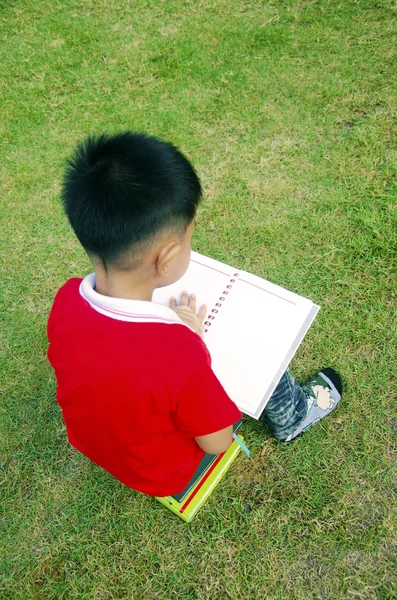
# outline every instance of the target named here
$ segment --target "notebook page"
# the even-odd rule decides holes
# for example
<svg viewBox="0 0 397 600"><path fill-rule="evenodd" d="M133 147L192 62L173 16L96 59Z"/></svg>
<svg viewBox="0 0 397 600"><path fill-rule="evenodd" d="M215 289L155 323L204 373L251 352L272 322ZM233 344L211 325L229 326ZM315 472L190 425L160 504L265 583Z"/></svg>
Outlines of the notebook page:
<svg viewBox="0 0 397 600"><path fill-rule="evenodd" d="M264 399L266 392L275 386L292 357L290 350L298 337L303 338L302 325L311 313L313 305L311 301L292 293L251 274L241 271L230 293L216 317L216 323L210 327L205 335L205 341L211 354L213 369L230 396L244 412L258 418L265 404Z"/></svg>

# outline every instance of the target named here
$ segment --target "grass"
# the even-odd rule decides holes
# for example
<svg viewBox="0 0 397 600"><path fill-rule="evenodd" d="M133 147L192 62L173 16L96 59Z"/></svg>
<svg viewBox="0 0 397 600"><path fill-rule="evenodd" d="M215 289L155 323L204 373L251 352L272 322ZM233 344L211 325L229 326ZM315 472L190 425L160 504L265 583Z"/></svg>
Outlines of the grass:
<svg viewBox="0 0 397 600"><path fill-rule="evenodd" d="M32 0L0 1L1 153L0 176L2 279L1 450L1 504L0 597L5 600L47 599L210 600L263 598L269 600L397 599L396 486L396 439L397 421L395 371L396 325L396 126L397 8L389 0L268 0L176 0L121 2L117 0L67 0L41 4ZM313 299L323 307L291 367L300 381L320 366L331 364L342 372L347 389L337 413L289 446L278 443L255 421L243 426L253 459L241 458L191 526L185 526L153 500L129 490L69 447L60 413L55 402L55 381L46 359L45 323L55 292L68 277L85 275L91 268L67 225L59 203L59 184L65 159L75 143L89 132L116 131L126 128L148 131L176 143L194 161L206 190L193 245L197 250L249 270Z"/></svg>

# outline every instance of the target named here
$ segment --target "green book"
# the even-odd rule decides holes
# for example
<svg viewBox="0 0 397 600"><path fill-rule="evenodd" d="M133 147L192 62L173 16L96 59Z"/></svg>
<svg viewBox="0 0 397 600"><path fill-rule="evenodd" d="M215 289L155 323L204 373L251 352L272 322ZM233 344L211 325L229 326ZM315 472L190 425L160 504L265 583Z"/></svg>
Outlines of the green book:
<svg viewBox="0 0 397 600"><path fill-rule="evenodd" d="M190 482L186 492L186 488L179 494L175 496L155 497L158 501L186 522L190 522L208 498L236 458L241 449L241 445L233 438L233 442L226 452L218 455L206 455L211 457L207 465L198 477L194 482ZM243 440L241 435L235 434L242 442ZM191 487L190 483L193 483Z"/></svg>
<svg viewBox="0 0 397 600"><path fill-rule="evenodd" d="M171 497L180 502L186 497L188 493L194 486L198 481L211 466L215 462L219 455L217 454L205 454L198 466L192 478L184 489L178 494L171 495L173 496ZM239 420L233 427L233 433L236 433L242 424L243 420Z"/></svg>

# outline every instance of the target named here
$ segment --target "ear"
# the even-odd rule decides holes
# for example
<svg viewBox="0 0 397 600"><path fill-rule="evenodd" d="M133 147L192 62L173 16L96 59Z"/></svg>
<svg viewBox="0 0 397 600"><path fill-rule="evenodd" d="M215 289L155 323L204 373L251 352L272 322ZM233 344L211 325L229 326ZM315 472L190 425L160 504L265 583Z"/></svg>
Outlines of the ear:
<svg viewBox="0 0 397 600"><path fill-rule="evenodd" d="M181 243L171 242L161 250L159 254L156 262L156 266L158 274L165 277L169 276L171 271L170 264L179 253L181 251L182 245Z"/></svg>

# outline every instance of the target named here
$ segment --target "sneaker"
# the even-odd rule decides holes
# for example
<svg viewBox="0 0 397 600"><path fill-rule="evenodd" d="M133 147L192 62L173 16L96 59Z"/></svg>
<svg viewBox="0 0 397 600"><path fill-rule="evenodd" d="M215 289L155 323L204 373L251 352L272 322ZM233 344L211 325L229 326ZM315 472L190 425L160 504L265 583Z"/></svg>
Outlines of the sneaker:
<svg viewBox="0 0 397 600"><path fill-rule="evenodd" d="M325 368L310 379L302 388L308 400L308 411L305 418L298 427L285 441L287 442L304 433L314 425L333 411L341 399L342 393L342 383L340 375L333 368Z"/></svg>

